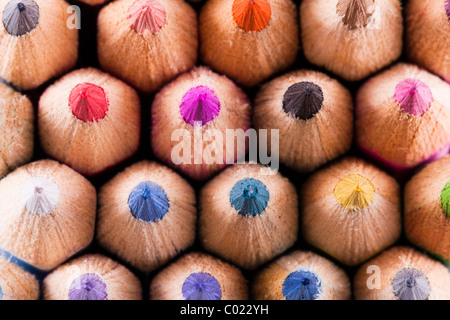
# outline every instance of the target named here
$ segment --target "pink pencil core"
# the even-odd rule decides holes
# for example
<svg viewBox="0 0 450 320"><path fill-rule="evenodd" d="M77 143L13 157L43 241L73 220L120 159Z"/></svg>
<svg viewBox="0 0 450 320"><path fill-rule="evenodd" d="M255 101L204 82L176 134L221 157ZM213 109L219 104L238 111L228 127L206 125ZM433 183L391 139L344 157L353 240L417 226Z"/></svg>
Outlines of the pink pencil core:
<svg viewBox="0 0 450 320"><path fill-rule="evenodd" d="M431 91L427 85L419 80L415 79L407 79L397 84L394 95L394 99L399 105L402 110L412 115L417 116L423 116L424 113L428 111L431 105L433 98Z"/></svg>
<svg viewBox="0 0 450 320"><path fill-rule="evenodd" d="M201 122L202 126L215 119L218 115L220 111L220 103L214 91L209 88L205 86L198 86L193 88L192 88L183 96L181 105L180 106L180 112L185 122L193 126L196 122Z"/></svg>
<svg viewBox="0 0 450 320"><path fill-rule="evenodd" d="M448 19L450 20L450 0L447 0L445 8Z"/></svg>
<svg viewBox="0 0 450 320"><path fill-rule="evenodd" d="M166 13L164 8L160 2L156 0L137 0L133 5L129 7L128 12L128 21L130 25L138 34L142 34L146 31L156 34L164 25L166 20Z"/></svg>
<svg viewBox="0 0 450 320"><path fill-rule="evenodd" d="M83 122L97 122L105 117L110 106L103 88L93 84L87 83L81 83L72 89L69 98L69 105L73 115Z"/></svg>

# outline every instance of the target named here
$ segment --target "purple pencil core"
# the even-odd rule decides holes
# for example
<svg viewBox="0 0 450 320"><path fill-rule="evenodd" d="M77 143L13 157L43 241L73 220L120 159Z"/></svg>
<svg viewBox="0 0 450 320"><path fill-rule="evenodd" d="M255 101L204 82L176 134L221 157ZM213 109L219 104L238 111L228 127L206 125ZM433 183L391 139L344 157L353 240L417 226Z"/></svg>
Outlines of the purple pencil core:
<svg viewBox="0 0 450 320"><path fill-rule="evenodd" d="M181 105L180 106L180 112L185 122L193 126L195 123L199 123L203 126L213 120L219 115L220 109L220 102L216 95L214 91L209 88L205 86L198 86L193 88L192 88L183 96Z"/></svg>
<svg viewBox="0 0 450 320"><path fill-rule="evenodd" d="M206 273L200 272L198 273L193 273L189 275L183 284L182 289L182 293L186 301L187 300L221 300L222 293L220 285L216 278Z"/></svg>
<svg viewBox="0 0 450 320"><path fill-rule="evenodd" d="M68 295L69 300L106 300L107 296L106 285L103 281L98 275L90 273L82 275L74 280L71 284Z"/></svg>
<svg viewBox="0 0 450 320"><path fill-rule="evenodd" d="M415 79L407 79L397 84L395 88L394 99L399 105L402 110L412 115L417 116L423 116L424 113L428 111L431 105L433 98L431 91L427 85L419 80Z"/></svg>
<svg viewBox="0 0 450 320"><path fill-rule="evenodd" d="M448 19L450 20L450 0L447 0L446 3L445 8Z"/></svg>

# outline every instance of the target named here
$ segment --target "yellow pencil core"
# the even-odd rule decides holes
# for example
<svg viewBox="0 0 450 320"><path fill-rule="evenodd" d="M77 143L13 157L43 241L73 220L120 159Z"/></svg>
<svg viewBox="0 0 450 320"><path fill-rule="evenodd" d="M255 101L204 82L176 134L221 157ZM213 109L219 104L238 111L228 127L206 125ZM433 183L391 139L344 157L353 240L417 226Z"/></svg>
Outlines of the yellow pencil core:
<svg viewBox="0 0 450 320"><path fill-rule="evenodd" d="M334 194L336 199L345 209L352 210L356 211L361 210L368 206L373 200L375 194L375 190L373 184L366 178L358 174L354 174L345 177L339 181L336 185L334 190Z"/></svg>

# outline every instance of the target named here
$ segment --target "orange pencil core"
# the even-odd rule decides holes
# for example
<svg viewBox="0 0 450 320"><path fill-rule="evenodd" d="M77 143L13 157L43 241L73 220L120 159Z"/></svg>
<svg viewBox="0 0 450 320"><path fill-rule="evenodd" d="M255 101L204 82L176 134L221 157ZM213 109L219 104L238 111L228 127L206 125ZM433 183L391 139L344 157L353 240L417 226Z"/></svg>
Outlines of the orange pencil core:
<svg viewBox="0 0 450 320"><path fill-rule="evenodd" d="M268 0L234 0L232 7L232 11L234 20L239 27L245 31L255 31L257 32L263 30L268 24L271 18L271 7Z"/></svg>

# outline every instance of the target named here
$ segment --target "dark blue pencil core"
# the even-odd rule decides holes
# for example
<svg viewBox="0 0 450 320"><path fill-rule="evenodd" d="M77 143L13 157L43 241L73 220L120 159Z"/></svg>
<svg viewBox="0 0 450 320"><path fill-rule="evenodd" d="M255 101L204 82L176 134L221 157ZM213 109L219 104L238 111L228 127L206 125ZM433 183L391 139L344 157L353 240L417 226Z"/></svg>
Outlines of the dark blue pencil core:
<svg viewBox="0 0 450 320"><path fill-rule="evenodd" d="M288 300L315 300L319 298L322 292L321 283L319 279L313 272L300 270L290 273L286 278L283 284L282 291L283 296Z"/></svg>
<svg viewBox="0 0 450 320"><path fill-rule="evenodd" d="M165 192L160 186L152 182L142 182L135 187L129 196L128 203L131 212L135 218L147 222L156 222L162 219L167 213L169 209L169 201Z"/></svg>
<svg viewBox="0 0 450 320"><path fill-rule="evenodd" d="M266 209L270 196L269 192L267 188L261 181L251 178L247 178L236 183L232 189L230 195L230 203L241 215L246 216L256 216L262 213Z"/></svg>
<svg viewBox="0 0 450 320"><path fill-rule="evenodd" d="M186 301L187 300L220 300L222 294L220 285L216 278L206 273L199 272L201 273L193 273L187 277L183 284L182 289L182 293Z"/></svg>

